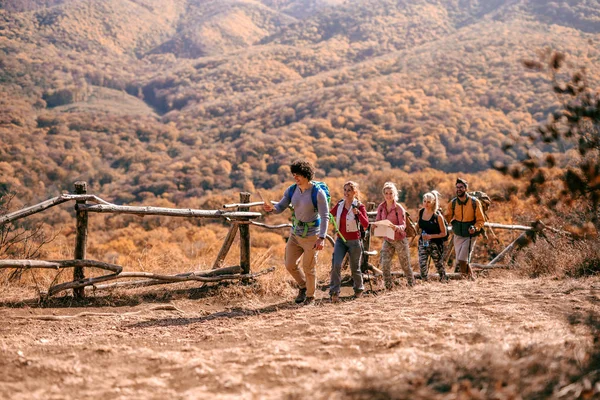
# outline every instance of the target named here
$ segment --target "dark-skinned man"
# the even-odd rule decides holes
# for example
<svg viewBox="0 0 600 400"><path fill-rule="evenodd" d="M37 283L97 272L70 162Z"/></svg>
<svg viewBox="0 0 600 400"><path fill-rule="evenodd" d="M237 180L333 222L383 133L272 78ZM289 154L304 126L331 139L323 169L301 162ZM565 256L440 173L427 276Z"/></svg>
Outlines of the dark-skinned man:
<svg viewBox="0 0 600 400"><path fill-rule="evenodd" d="M483 231L485 220L481 204L478 199L468 194L468 183L463 179L457 177L456 184L456 197L451 200L448 204L445 215L446 220L450 222L454 236L454 242L455 253L460 272L463 278L474 279L474 274L469 264L470 262L471 254L475 244L477 235Z"/></svg>

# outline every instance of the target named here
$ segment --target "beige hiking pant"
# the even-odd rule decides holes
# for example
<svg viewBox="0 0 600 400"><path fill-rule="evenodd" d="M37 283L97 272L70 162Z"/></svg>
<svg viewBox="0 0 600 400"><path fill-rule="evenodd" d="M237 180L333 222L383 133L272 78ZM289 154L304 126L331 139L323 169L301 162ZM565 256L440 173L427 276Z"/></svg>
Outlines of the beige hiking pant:
<svg viewBox="0 0 600 400"><path fill-rule="evenodd" d="M476 239L473 237L463 237L458 235L454 235L454 244L456 257L457 261L464 261L470 264L471 256L472 252L476 242Z"/></svg>
<svg viewBox="0 0 600 400"><path fill-rule="evenodd" d="M306 293L307 297L314 297L316 289L316 263L318 251L313 248L317 239L317 235L304 237L295 235L291 235L286 245L285 258L285 265L287 270L297 283L300 288L307 288ZM302 270L299 266L301 255L302 257Z"/></svg>

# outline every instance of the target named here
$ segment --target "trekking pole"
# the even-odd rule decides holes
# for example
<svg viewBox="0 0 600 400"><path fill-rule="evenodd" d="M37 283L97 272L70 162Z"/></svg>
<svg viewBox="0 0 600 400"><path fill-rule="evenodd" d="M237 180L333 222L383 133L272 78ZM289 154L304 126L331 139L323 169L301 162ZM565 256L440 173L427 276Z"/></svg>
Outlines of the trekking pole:
<svg viewBox="0 0 600 400"><path fill-rule="evenodd" d="M366 275L369 282L369 285L372 293L372 290L373 292L372 285L370 277L368 270L368 267L365 272Z"/></svg>
<svg viewBox="0 0 600 400"><path fill-rule="evenodd" d="M368 279L371 293L375 293L374 292L372 285L372 282L368 272L369 270L368 263L367 265L366 271L367 279ZM361 251L361 265L363 262L362 257L364 257L364 249L362 241L362 239L360 239Z"/></svg>
<svg viewBox="0 0 600 400"><path fill-rule="evenodd" d="M362 236L363 235L359 235L359 241L361 249L361 258L359 266L359 268L361 268L363 263L363 257L365 257L364 250L364 245ZM374 293L370 276L368 270L369 272L368 263L365 273L366 271L367 278L369 282L371 293ZM355 214L355 219L357 226L357 227L359 234L360 234L360 227L358 219Z"/></svg>
<svg viewBox="0 0 600 400"><path fill-rule="evenodd" d="M471 258L472 244L472 234L469 233L469 247L468 258L467 263L470 263Z"/></svg>
<svg viewBox="0 0 600 400"><path fill-rule="evenodd" d="M467 260L467 272L470 271L469 278L474 278L474 276L472 268L470 266L471 257L472 245L472 235L469 231L469 242Z"/></svg>

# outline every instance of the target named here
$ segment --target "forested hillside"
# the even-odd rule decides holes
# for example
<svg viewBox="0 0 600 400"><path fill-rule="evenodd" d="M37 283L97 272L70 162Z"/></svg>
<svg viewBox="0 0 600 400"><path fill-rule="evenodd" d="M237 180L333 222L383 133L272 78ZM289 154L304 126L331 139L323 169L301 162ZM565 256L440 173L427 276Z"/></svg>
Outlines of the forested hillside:
<svg viewBox="0 0 600 400"><path fill-rule="evenodd" d="M74 180L88 180L91 191L123 204L163 197L176 204L225 189L273 188L289 179L287 163L300 156L316 162L320 178L353 177L361 181L376 171L413 172L431 168L445 172L475 172L489 169L494 161L512 162L524 157L519 148L504 153L502 145L527 134L559 106L546 77L523 69L521 60L535 58L544 47L564 51L573 65L585 67L592 85L600 82L600 7L595 1L405 0L264 0L260 1L138 0L121 1L65 0L1 0L0 5L0 191L15 191L24 203L46 198L70 189Z"/></svg>

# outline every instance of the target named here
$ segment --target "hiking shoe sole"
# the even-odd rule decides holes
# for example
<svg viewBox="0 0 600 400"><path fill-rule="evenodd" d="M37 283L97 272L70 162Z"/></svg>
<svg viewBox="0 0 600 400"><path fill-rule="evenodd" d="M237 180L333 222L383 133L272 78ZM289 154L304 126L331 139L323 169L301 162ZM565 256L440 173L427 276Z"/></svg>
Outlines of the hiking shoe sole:
<svg viewBox="0 0 600 400"><path fill-rule="evenodd" d="M306 289L299 289L299 291L298 295L294 300L296 304L300 304L306 301Z"/></svg>

